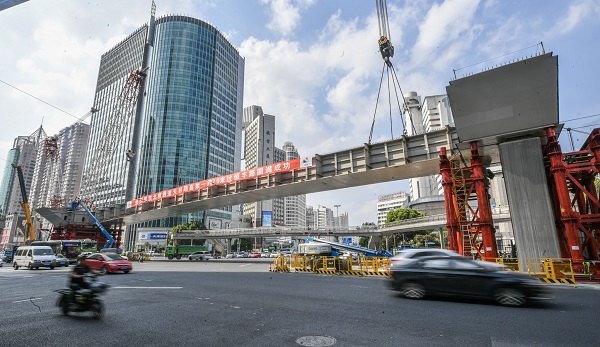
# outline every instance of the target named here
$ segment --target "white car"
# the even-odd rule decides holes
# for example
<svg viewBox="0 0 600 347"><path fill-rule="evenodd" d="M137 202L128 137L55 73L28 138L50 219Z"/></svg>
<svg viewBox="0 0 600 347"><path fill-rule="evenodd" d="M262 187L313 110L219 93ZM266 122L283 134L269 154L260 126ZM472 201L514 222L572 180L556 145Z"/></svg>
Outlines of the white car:
<svg viewBox="0 0 600 347"><path fill-rule="evenodd" d="M190 261L194 260L198 260L202 261L203 260L207 260L212 259L210 252L206 251L198 251L189 255L188 258Z"/></svg>
<svg viewBox="0 0 600 347"><path fill-rule="evenodd" d="M413 259L421 258L431 256L461 256L460 254L454 251L445 249L425 248L415 248L413 249L406 249L401 251L394 256L390 258L391 264L396 264L404 262L408 260Z"/></svg>

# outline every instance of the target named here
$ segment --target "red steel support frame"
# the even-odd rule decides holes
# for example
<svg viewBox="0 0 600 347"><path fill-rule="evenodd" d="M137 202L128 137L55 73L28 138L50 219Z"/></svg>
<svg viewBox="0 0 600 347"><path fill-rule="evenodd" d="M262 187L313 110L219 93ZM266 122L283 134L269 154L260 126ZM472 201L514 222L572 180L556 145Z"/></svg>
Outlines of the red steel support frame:
<svg viewBox="0 0 600 347"><path fill-rule="evenodd" d="M550 160L550 171L548 179L552 198L561 252L563 257L571 258L577 270L584 270L595 273L595 279L600 278L600 267L598 261L600 257L600 198L594 182L600 174L600 127L592 131L579 151L567 153L562 153L553 129L547 129L548 143L545 149L545 154ZM595 266L586 260L594 260Z"/></svg>
<svg viewBox="0 0 600 347"><path fill-rule="evenodd" d="M493 223L491 212L491 206L486 184L486 179L484 173L483 159L478 152L478 147L476 142L471 142L471 159L470 161L472 173L472 178L475 188L477 197L479 218L478 223L478 228L482 235L483 247L485 254L485 260L490 260L495 261L495 259L487 259L490 258L497 258L497 248L495 236L495 230Z"/></svg>
<svg viewBox="0 0 600 347"><path fill-rule="evenodd" d="M468 223L470 232L476 238L481 235L482 246L476 247L476 251L483 260L490 261L494 261L497 256L497 249L490 204L484 172L483 159L478 152L478 147L476 142L471 142L471 167L459 169L472 174L463 176L468 177L465 183L468 187L467 191L469 196L463 198L467 200L472 193L476 193L478 206L475 212L466 204L462 209L469 209L474 218ZM442 177L442 183L444 191L447 221L446 226L448 230L449 248L463 254L464 249L461 243L463 239L459 217L462 212L465 216L467 211L459 211L454 189L454 183L452 173L452 162L447 158L446 148L440 148L440 173Z"/></svg>
<svg viewBox="0 0 600 347"><path fill-rule="evenodd" d="M567 181L567 169L566 165L563 161L563 154L556 135L553 128L547 128L546 133L548 140L545 150L545 154L550 162L550 174L551 184L554 188L554 193L558 206L555 206L555 213L560 213L554 218L559 218L564 228L564 235L558 234L561 244L561 251L564 257L570 257L574 263L582 263L584 258L579 239L579 235L577 227L580 218L578 214L574 212L571 203ZM568 249L565 249L564 241L567 243Z"/></svg>
<svg viewBox="0 0 600 347"><path fill-rule="evenodd" d="M440 150L440 172L442 179L442 183L444 194L445 207L447 220L446 225L448 232L449 249L454 250L458 250L458 240L460 240L460 227L458 219L458 214L456 211L456 203L453 191L453 184L451 163L446 154L446 148L442 147Z"/></svg>

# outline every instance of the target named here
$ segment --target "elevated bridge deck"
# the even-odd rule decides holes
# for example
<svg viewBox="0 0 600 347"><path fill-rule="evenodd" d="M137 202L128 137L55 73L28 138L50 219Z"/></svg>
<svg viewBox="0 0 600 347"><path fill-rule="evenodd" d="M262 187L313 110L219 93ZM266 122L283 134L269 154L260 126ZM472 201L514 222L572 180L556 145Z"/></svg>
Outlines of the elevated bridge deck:
<svg viewBox="0 0 600 347"><path fill-rule="evenodd" d="M169 197L147 202L142 202L135 206L117 206L110 208L101 208L96 211L100 220L108 222L117 220L121 223L127 225L190 213L228 206L271 199L340 189L433 175L439 173L439 153L442 146L451 149L458 145L457 134L452 126L413 136L407 136L378 143L366 144L360 147L322 155L317 154L311 160L311 165L286 172L272 174L236 182L219 184L203 189L185 192ZM480 153L488 163L500 162L496 147L480 149ZM462 154L468 159L470 153L466 151Z"/></svg>

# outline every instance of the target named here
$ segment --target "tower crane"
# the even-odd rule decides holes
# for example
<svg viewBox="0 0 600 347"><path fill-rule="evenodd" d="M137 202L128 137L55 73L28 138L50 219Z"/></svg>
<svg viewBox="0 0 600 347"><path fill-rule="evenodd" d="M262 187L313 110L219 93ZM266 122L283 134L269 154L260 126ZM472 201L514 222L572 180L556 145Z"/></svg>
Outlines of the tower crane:
<svg viewBox="0 0 600 347"><path fill-rule="evenodd" d="M377 100L370 133L368 143L371 143L375 121L375 116L377 112L377 106L384 74L387 68L388 76L388 93L389 97L390 125L391 135L393 139L391 96L390 75L392 78L391 83L392 83L398 105L400 111L400 115L403 126L403 135L407 135L406 124L404 117L404 113L413 120L406 102L391 60L394 55L394 47L391 41L391 35L388 18L387 4L387 0L376 0L377 15L378 17L379 32L378 47L384 61L382 70ZM411 124L414 131L414 126L411 120ZM399 91L400 97L398 95Z"/></svg>
<svg viewBox="0 0 600 347"><path fill-rule="evenodd" d="M110 248L115 246L116 241L98 220L86 205L97 192L101 191L101 186L106 168L109 166L114 157L113 156L118 144L122 141L126 128L130 125L135 109L140 91L147 73L148 67L140 69L134 69L130 74L119 94L117 104L114 113L109 115L107 123L101 132L100 142L98 144L90 154L92 156L82 178L82 182L80 191L80 195L70 206L69 210L83 210L89 215L94 223L101 231L108 240L103 248ZM126 160L131 160L134 154L132 150L128 149ZM96 113L93 107L89 114Z"/></svg>
<svg viewBox="0 0 600 347"><path fill-rule="evenodd" d="M93 157L85 171L82 180L80 196L82 201L87 201L94 196L94 193L100 190L100 185L102 182L103 173L109 165L113 157L114 152L123 137L125 130L129 125L134 112L137 99L144 80L147 75L148 67L140 69L133 69L118 96L118 103L113 114L109 116L105 128L101 131L102 135L98 144L94 150L90 153ZM128 159L132 158L133 154L130 148L127 152Z"/></svg>

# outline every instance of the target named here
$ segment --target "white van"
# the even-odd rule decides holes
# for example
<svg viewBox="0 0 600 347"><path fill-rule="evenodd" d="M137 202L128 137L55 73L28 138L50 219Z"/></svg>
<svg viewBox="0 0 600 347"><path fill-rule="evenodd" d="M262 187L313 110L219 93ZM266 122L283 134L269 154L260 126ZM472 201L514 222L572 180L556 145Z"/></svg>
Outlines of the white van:
<svg viewBox="0 0 600 347"><path fill-rule="evenodd" d="M13 266L16 271L20 267L26 267L29 269L37 269L40 267L48 267L53 270L55 266L57 266L55 253L50 246L21 246L16 251L13 260Z"/></svg>

